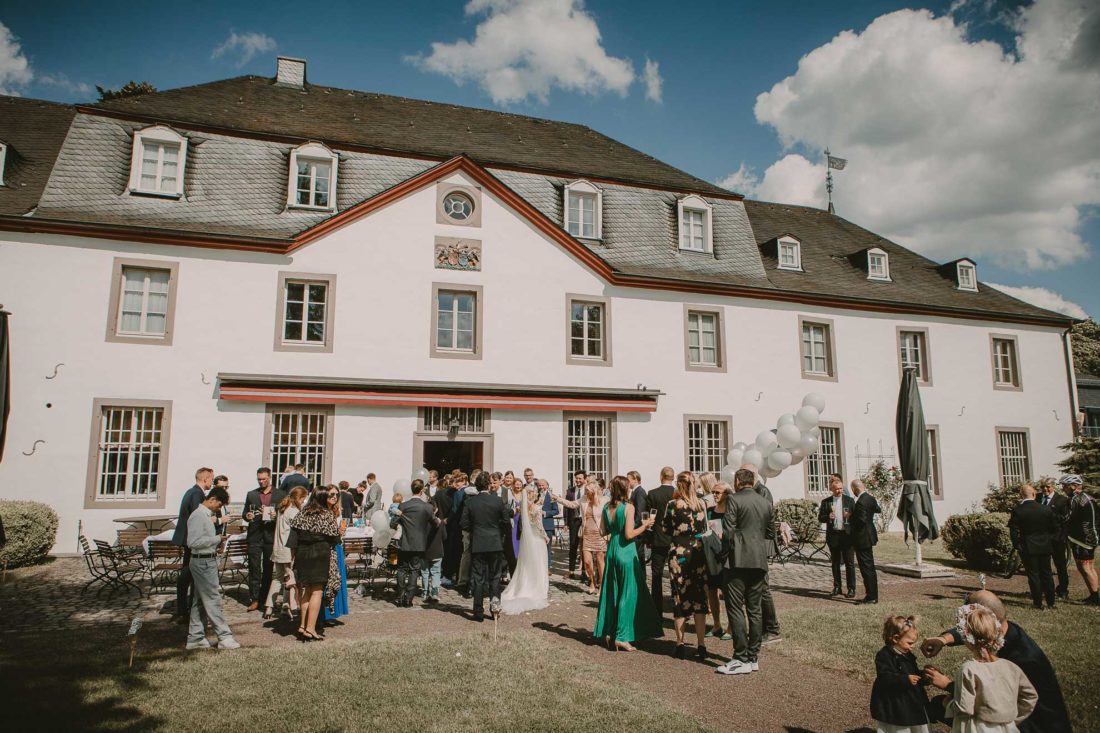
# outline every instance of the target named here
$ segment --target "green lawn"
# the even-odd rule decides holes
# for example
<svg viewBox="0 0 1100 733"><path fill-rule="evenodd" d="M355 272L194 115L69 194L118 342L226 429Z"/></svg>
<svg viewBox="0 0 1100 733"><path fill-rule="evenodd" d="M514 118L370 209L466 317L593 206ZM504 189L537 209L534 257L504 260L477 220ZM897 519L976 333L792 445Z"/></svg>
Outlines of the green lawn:
<svg viewBox="0 0 1100 733"><path fill-rule="evenodd" d="M907 546L900 532L880 535L879 543L874 549L875 559L877 564L900 562L912 562L915 557L915 547L911 535ZM946 565L962 570L962 563L951 556L944 547L941 540L922 542L922 560Z"/></svg>
<svg viewBox="0 0 1100 733"><path fill-rule="evenodd" d="M565 650L544 634L526 632L503 635L495 643L484 634L383 638L351 642L331 641L266 648L182 653L175 644L158 652L141 652L132 672L126 670L125 643L115 638L97 650L69 648L64 639L46 638L33 644L41 650L17 656L21 674L11 679L5 691L16 705L5 710L7 730L241 731L252 730L353 731L415 730L420 731L570 731L651 730L702 731L707 729L659 695L619 681L575 651Z"/></svg>
<svg viewBox="0 0 1100 733"><path fill-rule="evenodd" d="M874 679L874 654L882 647L881 630L883 617L890 614L921 615L919 626L922 636L937 635L953 625L960 599L883 602L876 606L858 606L846 604L841 608L793 608L780 613L785 642L768 648L814 665L852 672L867 680ZM1097 609L1074 604L1061 604L1056 612L1038 612L1031 609L1030 600L1007 594L1001 597L1008 607L1009 618L1021 625L1043 649L1053 663L1077 731L1100 731L1100 700L1096 693L1095 672L1100 653L1096 632L1100 614ZM952 676L968 657L964 648L946 650L933 660L926 660ZM918 652L918 663L926 663Z"/></svg>

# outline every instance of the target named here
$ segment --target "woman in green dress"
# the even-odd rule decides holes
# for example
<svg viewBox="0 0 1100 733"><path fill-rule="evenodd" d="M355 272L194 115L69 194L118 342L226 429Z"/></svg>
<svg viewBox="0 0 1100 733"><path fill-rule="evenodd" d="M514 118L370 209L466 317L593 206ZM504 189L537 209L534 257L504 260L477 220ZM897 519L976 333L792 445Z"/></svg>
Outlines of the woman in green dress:
<svg viewBox="0 0 1100 733"><path fill-rule="evenodd" d="M606 639L610 649L635 650L631 642L663 635L660 620L645 581L645 575L638 556L634 540L653 526L656 517L649 517L635 528L633 505L629 501L629 484L624 476L615 476L611 482L611 499L602 512L601 533L608 537L605 570L594 636Z"/></svg>

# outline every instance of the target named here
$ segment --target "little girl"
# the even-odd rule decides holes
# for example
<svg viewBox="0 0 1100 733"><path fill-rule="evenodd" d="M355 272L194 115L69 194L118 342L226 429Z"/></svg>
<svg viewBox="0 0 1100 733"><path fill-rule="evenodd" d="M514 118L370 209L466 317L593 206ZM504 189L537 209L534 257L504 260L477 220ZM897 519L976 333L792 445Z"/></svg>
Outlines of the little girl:
<svg viewBox="0 0 1100 733"><path fill-rule="evenodd" d="M930 733L930 719L927 709L928 700L924 690L927 681L917 667L917 661L912 651L920 635L916 627L918 618L914 616L887 616L884 621L882 633L885 644L877 654L875 660L877 675L873 685L870 703L871 716L876 722L878 733Z"/></svg>
<svg viewBox="0 0 1100 733"><path fill-rule="evenodd" d="M1002 626L992 611L978 604L968 604L959 608L956 628L973 657L962 665L945 713L946 717L953 718L952 733L1018 733L1017 723L1027 718L1035 708L1038 698L1036 690L1017 665L995 655L1004 644Z"/></svg>

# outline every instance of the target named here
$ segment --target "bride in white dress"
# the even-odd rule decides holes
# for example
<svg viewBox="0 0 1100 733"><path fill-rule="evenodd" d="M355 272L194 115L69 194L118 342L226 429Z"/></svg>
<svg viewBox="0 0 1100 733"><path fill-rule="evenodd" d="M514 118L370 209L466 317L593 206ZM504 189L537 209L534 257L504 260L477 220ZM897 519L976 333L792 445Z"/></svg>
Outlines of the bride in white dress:
<svg viewBox="0 0 1100 733"><path fill-rule="evenodd" d="M507 614L515 614L547 607L549 586L547 536L542 525L542 510L539 502L535 501L536 489L530 488L522 493L520 546L515 572L501 598L501 610Z"/></svg>

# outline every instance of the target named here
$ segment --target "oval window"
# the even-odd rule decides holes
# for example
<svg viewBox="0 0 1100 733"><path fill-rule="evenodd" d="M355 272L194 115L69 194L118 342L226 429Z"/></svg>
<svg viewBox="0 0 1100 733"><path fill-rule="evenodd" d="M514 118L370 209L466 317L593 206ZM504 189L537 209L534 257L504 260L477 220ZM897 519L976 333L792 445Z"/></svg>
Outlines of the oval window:
<svg viewBox="0 0 1100 733"><path fill-rule="evenodd" d="M474 205L470 197L463 193L459 192L451 192L443 199L443 208L444 212L448 217L457 221L467 221L473 213Z"/></svg>

